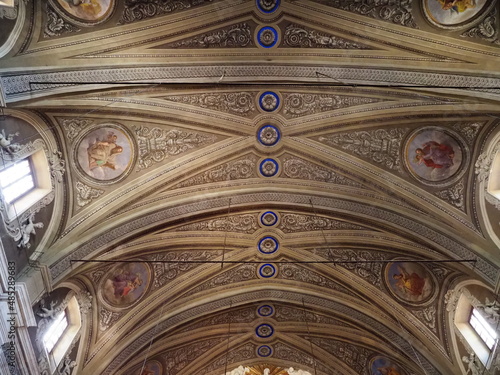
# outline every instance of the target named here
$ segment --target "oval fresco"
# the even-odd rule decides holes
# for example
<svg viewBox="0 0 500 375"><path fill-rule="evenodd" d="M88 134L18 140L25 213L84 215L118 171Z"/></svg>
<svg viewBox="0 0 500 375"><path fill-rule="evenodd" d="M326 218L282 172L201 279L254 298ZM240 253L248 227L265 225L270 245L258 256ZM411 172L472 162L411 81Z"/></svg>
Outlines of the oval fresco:
<svg viewBox="0 0 500 375"><path fill-rule="evenodd" d="M79 21L86 23L93 23L102 21L110 15L112 11L114 0L56 0L58 5L71 17Z"/></svg>
<svg viewBox="0 0 500 375"><path fill-rule="evenodd" d="M387 358L383 357L376 357L371 361L370 370L371 370L370 375L405 375L407 374L398 364Z"/></svg>
<svg viewBox="0 0 500 375"><path fill-rule="evenodd" d="M77 160L80 167L86 175L96 180L103 181L111 181L119 179L126 171L130 169L133 157L133 150L131 141L128 135L120 129L114 127L106 126L93 130L85 135L78 145L77 150Z"/></svg>
<svg viewBox="0 0 500 375"><path fill-rule="evenodd" d="M144 367L145 368L139 368L135 373L134 371L134 375L161 375L163 372L163 367L160 362L154 360L152 361L147 361Z"/></svg>
<svg viewBox="0 0 500 375"><path fill-rule="evenodd" d="M138 262L136 263L125 263L118 266L109 271L103 279L101 293L104 300L111 305L117 307L128 307L140 299L144 294L148 287L151 277L150 271L147 265L143 263Z"/></svg>
<svg viewBox="0 0 500 375"><path fill-rule="evenodd" d="M405 163L410 173L417 179L425 183L436 184L442 183L455 177L461 168L464 157L464 153L458 140L447 132L439 128L433 127L429 127L418 130L412 134L406 144L405 151Z"/></svg>
<svg viewBox="0 0 500 375"><path fill-rule="evenodd" d="M424 0L424 6L427 17L435 24L445 26L456 26L468 22L482 11L489 1L490 0Z"/></svg>
<svg viewBox="0 0 500 375"><path fill-rule="evenodd" d="M432 297L435 288L431 273L422 265L417 263L405 262L394 262L387 265L385 273L385 278L388 288L395 296L403 301L417 304L426 302Z"/></svg>

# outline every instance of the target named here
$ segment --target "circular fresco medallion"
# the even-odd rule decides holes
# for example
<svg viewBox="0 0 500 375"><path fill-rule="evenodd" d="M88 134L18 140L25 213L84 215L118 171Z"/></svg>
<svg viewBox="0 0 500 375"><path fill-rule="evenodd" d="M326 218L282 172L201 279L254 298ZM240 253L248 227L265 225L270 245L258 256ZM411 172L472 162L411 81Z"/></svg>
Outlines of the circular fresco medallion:
<svg viewBox="0 0 500 375"><path fill-rule="evenodd" d="M118 265L108 272L103 278L101 286L101 293L105 302L112 306L120 308L129 307L135 303L145 294L151 279L151 274L148 266L144 263L136 262L138 263L126 263Z"/></svg>
<svg viewBox="0 0 500 375"><path fill-rule="evenodd" d="M133 147L130 137L123 131L116 127L108 126L104 126L93 130L86 134L79 142L76 151L77 164L85 174L95 180L102 181L111 181L115 182L125 175L125 173L131 169L133 158Z"/></svg>
<svg viewBox="0 0 500 375"><path fill-rule="evenodd" d="M406 375L407 373L402 369L400 365L389 359L384 357L379 356L372 359L370 363L370 375Z"/></svg>
<svg viewBox="0 0 500 375"><path fill-rule="evenodd" d="M134 375L162 375L163 373L163 368L162 364L158 361L153 360L147 361L143 369L142 366L135 372L134 371Z"/></svg>
<svg viewBox="0 0 500 375"><path fill-rule="evenodd" d="M112 12L114 4L114 0L51 0L54 2L63 10L64 14L68 16L72 19L84 24L93 24L102 22L110 16Z"/></svg>
<svg viewBox="0 0 500 375"><path fill-rule="evenodd" d="M427 18L435 25L446 28L453 28L459 26L464 26L482 13L482 11L488 4L491 0L424 0L424 8Z"/></svg>
<svg viewBox="0 0 500 375"><path fill-rule="evenodd" d="M459 141L457 136L455 136L441 128L433 127L428 127L418 130L410 135L405 147L405 163L410 173L418 180L424 183L432 185L442 185L450 182L459 176L459 172L463 170L463 166L465 157L463 149L463 142Z"/></svg>
<svg viewBox="0 0 500 375"><path fill-rule="evenodd" d="M385 279L387 287L394 296L404 302L408 302L414 304L419 304L427 302L432 298L435 290L435 285L432 277L430 271L422 265L418 263L408 262L395 262L387 264L385 271Z"/></svg>

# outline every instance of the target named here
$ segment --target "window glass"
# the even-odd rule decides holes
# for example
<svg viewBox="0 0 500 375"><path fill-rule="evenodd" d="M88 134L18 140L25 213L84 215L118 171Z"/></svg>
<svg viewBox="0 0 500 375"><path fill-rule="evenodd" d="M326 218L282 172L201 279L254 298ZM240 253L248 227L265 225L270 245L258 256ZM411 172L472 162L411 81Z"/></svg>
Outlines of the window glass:
<svg viewBox="0 0 500 375"><path fill-rule="evenodd" d="M495 331L481 315L477 309L473 308L471 316L469 322L476 332L481 338L489 349L492 349L498 337L497 333Z"/></svg>
<svg viewBox="0 0 500 375"><path fill-rule="evenodd" d="M45 335L43 340L46 348L48 352L52 351L55 345L62 335L65 330L68 326L67 316L65 312L61 312L56 318L54 322Z"/></svg>
<svg viewBox="0 0 500 375"><path fill-rule="evenodd" d="M5 169L0 172L0 186L4 199L7 203L11 203L18 198L35 187L34 182L33 175L30 163L28 158Z"/></svg>

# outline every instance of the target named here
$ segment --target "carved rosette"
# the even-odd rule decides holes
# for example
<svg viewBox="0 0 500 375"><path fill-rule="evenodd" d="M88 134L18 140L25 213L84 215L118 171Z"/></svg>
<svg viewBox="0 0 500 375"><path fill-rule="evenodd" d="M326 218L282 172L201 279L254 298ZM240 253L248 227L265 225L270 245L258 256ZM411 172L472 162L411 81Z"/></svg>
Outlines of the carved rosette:
<svg viewBox="0 0 500 375"><path fill-rule="evenodd" d="M281 137L280 131L277 127L270 125L266 125L262 127L261 127L259 131L257 136L258 140L262 145L267 146L272 146L276 145L279 141Z"/></svg>
<svg viewBox="0 0 500 375"><path fill-rule="evenodd" d="M278 8L280 4L280 0L256 0L257 8L262 12L268 14L275 12Z"/></svg>
<svg viewBox="0 0 500 375"><path fill-rule="evenodd" d="M268 279L276 277L278 271L275 265L268 263L259 266L258 271L258 277L264 279Z"/></svg>
<svg viewBox="0 0 500 375"><path fill-rule="evenodd" d="M265 324L260 324L260 325L256 327L255 332L258 338L270 338L274 333L274 328L269 324L267 324L263 323Z"/></svg>
<svg viewBox="0 0 500 375"><path fill-rule="evenodd" d="M277 93L271 91L267 91L267 92L262 93L259 98L259 104L261 109L266 112L271 112L276 111L280 104L280 99Z"/></svg>
<svg viewBox="0 0 500 375"><path fill-rule="evenodd" d="M269 158L268 158L266 159L265 159L261 162L259 167L259 171L263 177L272 177L277 175L279 171L279 165L277 161L273 159Z"/></svg>
<svg viewBox="0 0 500 375"><path fill-rule="evenodd" d="M271 347L267 345L263 345L257 348L257 354L259 357L263 357L263 358L271 356L273 352L272 347Z"/></svg>
<svg viewBox="0 0 500 375"><path fill-rule="evenodd" d="M278 42L278 32L274 27L266 26L260 29L257 33L257 37L256 38L259 45L260 46L264 48L270 48L275 46Z"/></svg>
<svg viewBox="0 0 500 375"><path fill-rule="evenodd" d="M278 221L278 216L275 212L271 211L266 211L260 215L260 219L259 221L261 225L261 226L268 227L276 225Z"/></svg>
<svg viewBox="0 0 500 375"><path fill-rule="evenodd" d="M261 253L266 255L273 254L279 249L279 243L277 239L271 236L266 236L259 241L258 245L258 249Z"/></svg>

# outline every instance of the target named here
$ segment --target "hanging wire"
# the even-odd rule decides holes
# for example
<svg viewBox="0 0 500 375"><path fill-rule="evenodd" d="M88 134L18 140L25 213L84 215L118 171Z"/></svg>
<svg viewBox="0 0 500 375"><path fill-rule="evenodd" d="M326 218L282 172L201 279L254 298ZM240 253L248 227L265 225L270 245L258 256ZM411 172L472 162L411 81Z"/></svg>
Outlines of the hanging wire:
<svg viewBox="0 0 500 375"><path fill-rule="evenodd" d="M223 252L222 256L221 269L223 269L225 256L226 247L227 235L227 227L224 234L224 237ZM226 216L228 222L229 224L229 217L231 205L231 198L229 198L227 215Z"/></svg>
<svg viewBox="0 0 500 375"><path fill-rule="evenodd" d="M331 248L328 245L327 239L322 226L320 224L320 230L322 234L323 239L326 247L327 247L328 253L329 258L333 260L334 258L331 252ZM318 220L319 218L319 217L313 204L312 199L311 197L309 200L309 201L314 213L315 216ZM336 264L334 260L333 263L333 264L335 268Z"/></svg>
<svg viewBox="0 0 500 375"><path fill-rule="evenodd" d="M304 298L302 296L302 303L304 319L306 325L309 338L310 349L310 353L313 360L314 375L317 375L316 357L314 355L313 348L312 339L308 322L305 306Z"/></svg>
<svg viewBox="0 0 500 375"><path fill-rule="evenodd" d="M230 311L232 307L232 301L231 299L229 307L228 320L228 333L227 340L226 353L225 360L224 375L228 374L227 373L228 361L229 345L231 325L231 311Z"/></svg>
<svg viewBox="0 0 500 375"><path fill-rule="evenodd" d="M158 325L159 327L160 320L163 315L163 310L165 306L165 302L167 301L164 301L162 305L162 307L156 323L154 331L150 341L150 343L146 352L146 355L143 361L141 369L142 370L138 373L142 374L144 370L152 345L155 336L157 331Z"/></svg>

